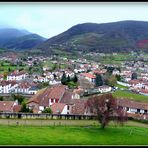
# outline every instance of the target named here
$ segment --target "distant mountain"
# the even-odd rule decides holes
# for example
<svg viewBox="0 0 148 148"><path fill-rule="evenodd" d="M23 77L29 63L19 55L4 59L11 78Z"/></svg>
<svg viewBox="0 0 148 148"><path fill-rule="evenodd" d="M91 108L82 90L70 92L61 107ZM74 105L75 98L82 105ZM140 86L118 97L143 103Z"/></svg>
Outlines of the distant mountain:
<svg viewBox="0 0 148 148"><path fill-rule="evenodd" d="M88 51L109 52L127 52L132 50L136 51L142 48L144 49L142 50L148 51L148 46L146 46L146 44L148 45L148 42L143 42L143 40L148 40L148 22L142 21L134 21L126 20L128 21L123 21L108 23L97 24L95 23L89 23L79 24L72 27L66 31L62 33L47 40L35 48L42 50L50 51L54 49L54 48L57 49L71 52L72 51L83 51L87 52ZM142 45L141 47L141 43L142 41Z"/></svg>
<svg viewBox="0 0 148 148"><path fill-rule="evenodd" d="M6 28L4 29L0 29L0 48L10 49L21 50L31 49L36 46L40 44L46 40L46 39L36 34L31 33L26 30L20 30L12 28Z"/></svg>

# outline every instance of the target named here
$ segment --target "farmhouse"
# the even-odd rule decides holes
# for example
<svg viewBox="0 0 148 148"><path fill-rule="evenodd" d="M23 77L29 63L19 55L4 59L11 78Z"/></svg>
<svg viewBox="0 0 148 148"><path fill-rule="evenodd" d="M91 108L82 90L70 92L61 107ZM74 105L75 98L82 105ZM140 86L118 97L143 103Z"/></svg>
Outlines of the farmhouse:
<svg viewBox="0 0 148 148"><path fill-rule="evenodd" d="M27 103L29 107L30 108L34 110L34 109L38 112L42 112L45 108L50 107L54 104L61 103L67 104L66 105L66 106L70 104L71 104L71 99L75 98L75 96L71 91L70 93L66 86L62 85L55 85L57 86L53 86L45 89L40 90L37 94L30 99Z"/></svg>

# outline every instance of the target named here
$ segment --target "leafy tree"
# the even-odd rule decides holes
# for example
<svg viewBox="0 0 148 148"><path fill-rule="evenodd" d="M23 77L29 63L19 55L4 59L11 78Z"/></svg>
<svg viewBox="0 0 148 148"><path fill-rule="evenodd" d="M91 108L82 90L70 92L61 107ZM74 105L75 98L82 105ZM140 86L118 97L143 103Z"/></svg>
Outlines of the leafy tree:
<svg viewBox="0 0 148 148"><path fill-rule="evenodd" d="M86 111L88 113L89 113L97 115L97 118L100 124L101 124L101 128L103 129L107 126L110 121L114 119L117 123L123 124L127 119L126 114L123 109L118 107L117 100L118 99L116 99L111 95L113 94L104 94L100 96L96 96L92 98L90 98L88 99L85 105Z"/></svg>
<svg viewBox="0 0 148 148"><path fill-rule="evenodd" d="M8 71L9 73L11 70L9 66Z"/></svg>
<svg viewBox="0 0 148 148"><path fill-rule="evenodd" d="M68 83L68 88L73 89L73 88L77 88L78 86L78 84L72 81L71 81L69 82Z"/></svg>
<svg viewBox="0 0 148 148"><path fill-rule="evenodd" d="M133 79L131 80L137 79L137 73L133 72L135 73L132 73L131 79Z"/></svg>
<svg viewBox="0 0 148 148"><path fill-rule="evenodd" d="M121 81L121 76L116 74L115 76L117 80L117 81Z"/></svg>
<svg viewBox="0 0 148 148"><path fill-rule="evenodd" d="M25 97L20 95L17 95L13 94L12 96L14 100L18 100L19 105L20 104L24 101Z"/></svg>
<svg viewBox="0 0 148 148"><path fill-rule="evenodd" d="M111 75L107 80L107 85L112 86L114 86L117 82L117 78L113 75Z"/></svg>
<svg viewBox="0 0 148 148"><path fill-rule="evenodd" d="M103 81L101 75L100 74L96 74L95 85L96 87L101 86L103 85Z"/></svg>
<svg viewBox="0 0 148 148"><path fill-rule="evenodd" d="M69 75L68 74L67 81L67 82L71 82L69 81L71 80Z"/></svg>
<svg viewBox="0 0 148 148"><path fill-rule="evenodd" d="M28 108L25 102L22 102L22 104L20 112L31 112L33 111L29 109L29 106Z"/></svg>
<svg viewBox="0 0 148 148"><path fill-rule="evenodd" d="M78 80L77 75L75 73L74 76L72 79L73 82L77 82Z"/></svg>
<svg viewBox="0 0 148 148"><path fill-rule="evenodd" d="M111 75L112 73L115 68L113 67L106 67L108 73L109 72Z"/></svg>
<svg viewBox="0 0 148 148"><path fill-rule="evenodd" d="M50 113L51 115L52 112L51 107L50 109L49 107L45 109L41 112L44 113Z"/></svg>
<svg viewBox="0 0 148 148"><path fill-rule="evenodd" d="M3 96L0 96L0 101L3 101Z"/></svg>
<svg viewBox="0 0 148 148"><path fill-rule="evenodd" d="M61 83L64 85L66 85L67 81L67 78L65 73L64 71L61 79Z"/></svg>
<svg viewBox="0 0 148 148"><path fill-rule="evenodd" d="M6 80L8 73L9 72L4 71L3 75L5 80Z"/></svg>

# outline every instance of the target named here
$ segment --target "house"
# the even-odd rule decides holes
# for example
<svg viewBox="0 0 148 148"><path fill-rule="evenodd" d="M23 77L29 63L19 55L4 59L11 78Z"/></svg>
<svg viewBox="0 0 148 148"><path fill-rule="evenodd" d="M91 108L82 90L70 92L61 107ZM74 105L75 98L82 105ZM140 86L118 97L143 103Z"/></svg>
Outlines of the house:
<svg viewBox="0 0 148 148"><path fill-rule="evenodd" d="M0 112L14 112L15 108L15 106L19 105L18 104L18 102L16 101L0 101ZM18 111L18 110L17 109L17 111Z"/></svg>
<svg viewBox="0 0 148 148"><path fill-rule="evenodd" d="M70 115L71 109L71 105L73 104L72 100L74 99L78 99L79 97L74 93L68 90L66 86L62 85L54 85L56 86L49 87L38 91L37 94L28 100L27 104L29 108L35 110L39 113L41 113L45 108L50 107L54 104L56 104L52 107L55 108L54 106L58 103L62 103L66 105L64 106L67 106L67 114L69 113ZM59 113L63 113L62 111ZM64 112L65 114L65 111Z"/></svg>
<svg viewBox="0 0 148 148"><path fill-rule="evenodd" d="M17 71L14 71L10 74L7 76L7 80L17 80L17 81L25 79L27 77L28 73L24 71L20 71L16 70Z"/></svg>
<svg viewBox="0 0 148 148"><path fill-rule="evenodd" d="M128 100L130 99L118 99L117 102L119 107L122 107L127 113L138 114L148 114L148 103L144 103Z"/></svg>
<svg viewBox="0 0 148 148"><path fill-rule="evenodd" d="M36 78L32 81L37 82L49 82L49 79L46 77L40 76L36 76Z"/></svg>
<svg viewBox="0 0 148 148"><path fill-rule="evenodd" d="M63 85L59 85L57 86L49 87L45 89L40 90L35 96L32 97L34 98L29 99L29 101L27 103L29 107L29 108L34 109L34 108L38 110L38 112L40 112L44 110L46 108L50 106L54 103L58 103L59 101L63 96L65 92L66 88L67 87Z"/></svg>
<svg viewBox="0 0 148 148"><path fill-rule="evenodd" d="M24 82L24 81L20 83L19 83L17 88L15 89L15 93L18 93L29 94L29 90L31 86L29 82Z"/></svg>
<svg viewBox="0 0 148 148"><path fill-rule="evenodd" d="M109 86L105 85L101 86L99 86L98 89L100 93L104 93L109 92L113 89Z"/></svg>
<svg viewBox="0 0 148 148"><path fill-rule="evenodd" d="M29 94L36 94L38 92L39 88L36 86L31 86L28 91Z"/></svg>
<svg viewBox="0 0 148 148"><path fill-rule="evenodd" d="M16 81L7 81L4 80L0 81L0 93L9 93L13 91L17 86L18 84L17 85Z"/></svg>
<svg viewBox="0 0 148 148"><path fill-rule="evenodd" d="M87 79L89 82L93 82L94 84L96 77L96 76L90 73L82 73L81 72L80 77Z"/></svg>
<svg viewBox="0 0 148 148"><path fill-rule="evenodd" d="M102 75L106 73L108 71L106 69L98 70L100 69L95 69L94 71L93 69L93 74L101 74Z"/></svg>

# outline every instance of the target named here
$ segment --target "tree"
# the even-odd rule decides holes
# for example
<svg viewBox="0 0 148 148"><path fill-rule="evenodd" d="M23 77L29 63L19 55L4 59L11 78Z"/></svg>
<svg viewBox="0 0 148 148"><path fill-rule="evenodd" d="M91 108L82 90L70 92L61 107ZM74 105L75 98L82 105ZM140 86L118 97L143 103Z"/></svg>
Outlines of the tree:
<svg viewBox="0 0 148 148"><path fill-rule="evenodd" d="M13 94L12 96L14 100L18 100L19 105L20 104L24 101L25 97L20 95L17 95Z"/></svg>
<svg viewBox="0 0 148 148"><path fill-rule="evenodd" d="M3 75L5 80L7 79L8 72L4 71Z"/></svg>
<svg viewBox="0 0 148 148"><path fill-rule="evenodd" d="M45 109L41 112L44 113L50 113L51 115L52 112L51 107L50 109L49 107Z"/></svg>
<svg viewBox="0 0 148 148"><path fill-rule="evenodd" d="M73 76L72 81L76 83L78 80L77 76L78 75L74 74L74 78Z"/></svg>
<svg viewBox="0 0 148 148"><path fill-rule="evenodd" d="M133 79L131 80L137 79L137 73L133 72L135 73L132 73L131 79Z"/></svg>
<svg viewBox="0 0 148 148"><path fill-rule="evenodd" d="M95 85L96 87L101 86L103 85L103 81L101 75L100 74L96 74Z"/></svg>
<svg viewBox="0 0 148 148"><path fill-rule="evenodd" d="M117 81L121 81L121 76L116 74L115 76L117 80Z"/></svg>
<svg viewBox="0 0 148 148"><path fill-rule="evenodd" d="M28 108L25 102L22 102L22 104L20 112L33 112L33 111L29 109L29 106Z"/></svg>
<svg viewBox="0 0 148 148"><path fill-rule="evenodd" d="M111 121L113 119L119 123L123 124L123 122L127 120L126 115L123 109L119 108L117 104L117 99L112 96L112 94L104 94L100 96L96 96L92 98L90 98L88 99L85 105L86 111L87 113L91 113L97 115L98 120L101 125L102 130L103 129L108 125L109 121Z"/></svg>
<svg viewBox="0 0 148 148"><path fill-rule="evenodd" d="M64 85L66 85L67 81L66 75L64 71L61 79L61 83Z"/></svg>
<svg viewBox="0 0 148 148"><path fill-rule="evenodd" d="M114 86L117 82L117 78L113 75L111 76L107 79L107 85L112 86Z"/></svg>
<svg viewBox="0 0 148 148"><path fill-rule="evenodd" d="M68 74L67 81L68 82L72 81L71 80L69 75Z"/></svg>
<svg viewBox="0 0 148 148"><path fill-rule="evenodd" d="M3 101L3 96L0 96L0 101Z"/></svg>
<svg viewBox="0 0 148 148"><path fill-rule="evenodd" d="M9 66L8 71L9 73L11 70Z"/></svg>

